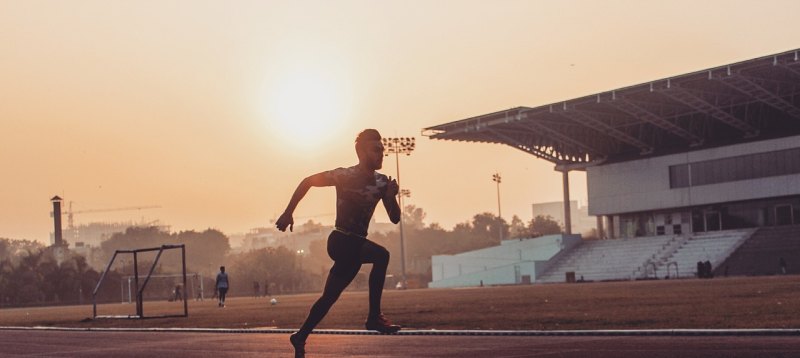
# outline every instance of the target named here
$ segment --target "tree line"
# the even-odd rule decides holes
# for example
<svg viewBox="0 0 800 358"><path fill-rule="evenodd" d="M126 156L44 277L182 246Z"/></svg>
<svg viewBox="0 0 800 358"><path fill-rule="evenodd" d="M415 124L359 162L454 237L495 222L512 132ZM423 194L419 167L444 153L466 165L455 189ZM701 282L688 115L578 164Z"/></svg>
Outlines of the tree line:
<svg viewBox="0 0 800 358"><path fill-rule="evenodd" d="M84 257L65 250L61 255L57 251L64 248L52 247L46 247L36 242L25 240L16 240L0 238L0 307L48 304L76 304L89 302L91 294L100 275L97 271L90 267Z"/></svg>
<svg viewBox="0 0 800 358"><path fill-rule="evenodd" d="M159 247L164 244L185 244L187 271L191 277L183 291L190 299L198 296L201 278L205 298L212 295L215 276L220 265L225 265L231 281L230 295L237 296L321 291L331 262L327 255L326 239L312 241L307 252L299 253L284 246L260 248L242 252L231 252L229 237L217 230L169 232L161 227L131 227L112 236L90 252L93 264L85 257L65 248L45 247L35 241L0 239L0 306L91 303L91 294L106 264L117 250ZM526 223L515 215L509 222L491 213L480 213L448 230L436 223L426 224L424 210L409 204L403 211L407 276L412 286L425 287L431 278L431 256L454 254L498 245L502 239L514 239L561 233L561 226L550 217L536 217ZM109 271L98 295L98 302L118 302L126 299L128 281L134 270L132 255L120 255ZM387 280L387 287L399 280L401 272L399 229L384 233L371 233L369 239L388 248L392 255L388 272L394 278ZM182 268L179 249L164 252L154 270L154 274L179 274ZM147 284L151 297L167 297L182 280L174 277L154 280ZM142 281L155 260L155 252L138 254L137 267ZM352 289L366 288L369 265L355 278ZM309 221L296 230L325 230L321 224Z"/></svg>

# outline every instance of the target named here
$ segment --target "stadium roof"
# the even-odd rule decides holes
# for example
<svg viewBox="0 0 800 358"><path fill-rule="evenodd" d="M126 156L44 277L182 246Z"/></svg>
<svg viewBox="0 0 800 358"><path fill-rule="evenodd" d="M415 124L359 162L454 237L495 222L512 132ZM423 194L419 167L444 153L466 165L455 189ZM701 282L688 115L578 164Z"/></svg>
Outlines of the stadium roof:
<svg viewBox="0 0 800 358"><path fill-rule="evenodd" d="M426 128L422 134L434 139L506 144L559 165L578 168L601 162L621 161L717 146L800 134L800 49L745 61L536 107L518 107Z"/></svg>

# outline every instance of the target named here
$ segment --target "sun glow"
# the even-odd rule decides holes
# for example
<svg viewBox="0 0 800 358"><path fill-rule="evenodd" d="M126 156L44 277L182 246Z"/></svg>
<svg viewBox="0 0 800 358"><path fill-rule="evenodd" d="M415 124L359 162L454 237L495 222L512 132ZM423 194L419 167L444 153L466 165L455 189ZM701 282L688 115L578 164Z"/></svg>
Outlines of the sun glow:
<svg viewBox="0 0 800 358"><path fill-rule="evenodd" d="M340 79L336 72L308 66L303 66L283 73L270 81L271 89L268 94L265 108L271 134L297 149L318 149L321 144L341 133L341 128L346 125L351 106L348 86L346 81Z"/></svg>

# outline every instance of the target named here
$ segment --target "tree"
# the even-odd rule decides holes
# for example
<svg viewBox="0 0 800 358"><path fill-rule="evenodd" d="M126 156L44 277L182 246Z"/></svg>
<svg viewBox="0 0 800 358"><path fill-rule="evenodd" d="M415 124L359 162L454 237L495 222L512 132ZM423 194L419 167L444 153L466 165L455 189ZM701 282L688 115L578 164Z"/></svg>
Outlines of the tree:
<svg viewBox="0 0 800 358"><path fill-rule="evenodd" d="M514 215L511 220L510 231L511 238L525 238L530 237L530 233L529 229L526 225L525 222L516 215Z"/></svg>
<svg viewBox="0 0 800 358"><path fill-rule="evenodd" d="M538 215L532 219L528 226L530 234L534 237L546 235L559 234L562 232L562 229L558 222L556 221L550 216Z"/></svg>
<svg viewBox="0 0 800 358"><path fill-rule="evenodd" d="M415 229L419 230L425 227L424 221L426 214L422 208L419 208L413 205L405 205L403 212L403 217L404 229Z"/></svg>
<svg viewBox="0 0 800 358"><path fill-rule="evenodd" d="M210 275L215 274L219 267L224 261L226 256L230 250L229 238L219 231L214 229L208 229L202 232L190 231L183 231L174 236L174 242L181 243L186 245L187 270L198 271Z"/></svg>
<svg viewBox="0 0 800 358"><path fill-rule="evenodd" d="M476 236L488 238L490 243L499 244L501 239L502 238L509 238L509 227L504 219L488 212L474 215L472 223L473 229Z"/></svg>

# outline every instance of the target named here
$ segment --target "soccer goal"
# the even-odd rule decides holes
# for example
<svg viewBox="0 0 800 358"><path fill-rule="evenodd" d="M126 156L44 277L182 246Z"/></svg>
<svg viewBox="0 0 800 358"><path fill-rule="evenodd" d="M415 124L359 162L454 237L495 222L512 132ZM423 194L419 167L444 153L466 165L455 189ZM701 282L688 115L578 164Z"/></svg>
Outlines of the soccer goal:
<svg viewBox="0 0 800 358"><path fill-rule="evenodd" d="M186 299L186 291L182 292L183 310L183 314L166 314L145 316L144 309L144 301L145 297L160 297L160 295L146 290L151 279L168 278L179 281L181 287L185 289L187 286L187 281L185 251L185 245L181 244L177 245L163 245L159 247L128 250L116 250L102 274L93 292L93 318L154 318L177 317L188 317L188 303ZM105 280L106 276L117 258L123 255L132 255L132 262L133 274L128 281L133 285L132 290L135 294L136 311L134 315L97 315L97 294ZM164 252L180 249L180 258L182 270L180 274L153 274ZM139 265L140 255L153 252L157 252L148 272L144 279L140 281ZM171 294L177 297L177 292L173 290ZM177 286L169 286L177 288Z"/></svg>

